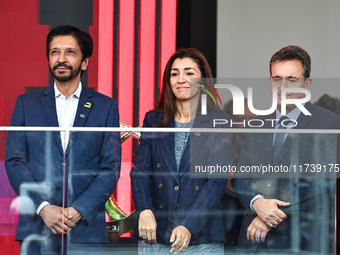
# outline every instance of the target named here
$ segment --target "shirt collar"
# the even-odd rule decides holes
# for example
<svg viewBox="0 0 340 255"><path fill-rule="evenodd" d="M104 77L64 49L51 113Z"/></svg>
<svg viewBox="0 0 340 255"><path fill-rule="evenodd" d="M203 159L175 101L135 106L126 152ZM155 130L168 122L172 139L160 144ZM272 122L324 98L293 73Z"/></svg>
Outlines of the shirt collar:
<svg viewBox="0 0 340 255"><path fill-rule="evenodd" d="M80 97L80 96L82 89L82 85L81 81L80 81L78 86L76 90L72 96L70 97L75 97L79 99ZM58 88L57 87L55 82L54 81L54 86L55 98L57 98L61 96L62 95Z"/></svg>
<svg viewBox="0 0 340 255"><path fill-rule="evenodd" d="M301 110L297 107L294 108L294 109L287 114L286 115L289 119L296 120L297 120L300 114L301 114ZM280 111L277 108L276 110L276 119L280 119L282 115ZM304 106L304 103L303 104Z"/></svg>

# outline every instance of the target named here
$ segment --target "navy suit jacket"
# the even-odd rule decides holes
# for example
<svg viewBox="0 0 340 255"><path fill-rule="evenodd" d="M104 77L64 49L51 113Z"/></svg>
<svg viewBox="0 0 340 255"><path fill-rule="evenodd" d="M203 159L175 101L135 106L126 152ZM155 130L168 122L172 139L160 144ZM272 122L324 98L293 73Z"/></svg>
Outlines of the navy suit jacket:
<svg viewBox="0 0 340 255"><path fill-rule="evenodd" d="M177 214L178 224L184 226L192 233L191 244L221 242L225 241L225 236L221 212L221 198L226 187L228 173L223 174L225 178L214 178L214 175L207 175L203 178L190 178L190 167L193 171L195 166L214 165L228 165L231 161L231 146L230 135L225 133L213 133L213 128L211 133L191 133L181 160L178 173L176 168L174 141L174 133L142 133L136 157L135 164L131 172L132 191L137 214L146 209L151 209L155 216L157 224L157 243L169 244L170 236L174 227L174 215ZM209 112L205 117L197 113L193 128L212 128L213 119L231 119L226 114L214 112ZM164 116L162 112L151 111L146 114L143 127L158 127ZM174 128L174 120L168 126ZM138 227L135 232L138 237Z"/></svg>
<svg viewBox="0 0 340 255"><path fill-rule="evenodd" d="M80 242L103 243L108 241L105 218L105 203L114 190L119 177L121 156L119 132L71 132L67 149L64 154L61 142L60 132L35 131L17 132L8 132L6 147L6 158L5 165L9 180L13 188L21 200L21 206L17 229L16 240L23 240L29 238L36 240L42 240L53 234L44 223L41 217L35 213L37 208L43 201L48 201L51 205L62 206L63 202L63 189L65 192L65 207L73 207L83 215L83 220L79 221L76 227L66 235L74 242ZM53 85L39 92L21 95L17 99L10 126L58 127L54 90ZM99 93L90 90L83 85L73 127L119 127L119 118L117 106L117 102ZM63 183L64 173L66 178Z"/></svg>
<svg viewBox="0 0 340 255"><path fill-rule="evenodd" d="M316 222L328 226L322 226L328 228L329 216L332 211L332 203L334 202L335 186L335 180L327 179L330 175L313 173L309 176L299 173L299 166L306 164L319 164L323 166L337 163L337 138L335 134L326 134L314 133L310 134L296 133L288 134L283 144L275 162L273 162L273 133L253 133L246 134L241 149L240 160L238 164L238 168L247 166L274 165L279 166L296 167L298 173L292 173L284 178L278 178L279 173L268 173L264 175L251 173L242 174L246 178L236 178L232 180L233 186L241 202L247 210L240 236L239 245L245 247L253 246L250 240L246 240L246 230L250 223L256 216L249 208L251 199L256 195L260 194L269 199L277 199L290 202L290 206L281 208L289 217L275 229L269 232L266 239L266 243L270 246L277 247L278 244L288 248L290 247L290 241L285 243L283 236L291 236L291 231L299 222L302 227L302 221L309 221L308 226L312 225L316 226ZM305 107L313 115L307 116L301 113L297 121L298 123L294 129L336 129L340 127L340 118L336 114L310 103L306 103ZM275 119L275 111L272 115L256 117L255 119ZM311 238L305 238L305 247L311 247ZM271 121L264 121L265 124L262 128L271 128ZM298 236L302 239L301 232ZM298 214L298 218L292 218Z"/></svg>

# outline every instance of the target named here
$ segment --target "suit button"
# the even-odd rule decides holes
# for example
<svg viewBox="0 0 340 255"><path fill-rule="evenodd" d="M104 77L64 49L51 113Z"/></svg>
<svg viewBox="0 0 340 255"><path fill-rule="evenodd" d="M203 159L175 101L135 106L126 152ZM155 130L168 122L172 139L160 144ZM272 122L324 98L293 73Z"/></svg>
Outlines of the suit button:
<svg viewBox="0 0 340 255"><path fill-rule="evenodd" d="M195 191L198 191L199 190L199 186L196 185L194 188Z"/></svg>
<svg viewBox="0 0 340 255"><path fill-rule="evenodd" d="M158 187L159 189L163 188L163 184L161 183L159 183Z"/></svg>
<svg viewBox="0 0 340 255"><path fill-rule="evenodd" d="M269 187L273 186L272 185L272 184L269 180L267 183L268 188Z"/></svg>
<svg viewBox="0 0 340 255"><path fill-rule="evenodd" d="M179 190L179 186L176 185L174 188L175 191L178 191Z"/></svg>
<svg viewBox="0 0 340 255"><path fill-rule="evenodd" d="M67 165L64 161L61 165L64 167L68 166Z"/></svg>
<svg viewBox="0 0 340 255"><path fill-rule="evenodd" d="M161 164L159 163L157 163L157 168L160 168L161 166Z"/></svg>
<svg viewBox="0 0 340 255"><path fill-rule="evenodd" d="M59 191L61 190L61 187L56 187L56 190Z"/></svg>
<svg viewBox="0 0 340 255"><path fill-rule="evenodd" d="M164 208L164 204L160 203L162 204L159 204L159 208L162 209Z"/></svg>
<svg viewBox="0 0 340 255"><path fill-rule="evenodd" d="M196 132L195 135L197 136L201 136L201 133L200 132Z"/></svg>

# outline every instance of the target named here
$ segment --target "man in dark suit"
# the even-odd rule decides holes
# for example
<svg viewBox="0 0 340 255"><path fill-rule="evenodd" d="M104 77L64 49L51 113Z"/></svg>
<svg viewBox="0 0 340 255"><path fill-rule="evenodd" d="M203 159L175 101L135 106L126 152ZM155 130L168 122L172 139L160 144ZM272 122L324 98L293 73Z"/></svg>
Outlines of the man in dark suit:
<svg viewBox="0 0 340 255"><path fill-rule="evenodd" d="M120 136L118 132L110 132L24 131L26 132L9 132L6 145L6 169L10 183L21 200L21 206L17 229L16 240L20 241L21 254L61 254L61 250L70 254L94 254L101 249L102 244L108 242L105 217L105 203L114 190L119 177L121 156L120 147ZM36 93L22 95L18 97L11 121L11 126L48 127L61 127L66 129L70 127L119 127L119 119L117 102L99 93L91 91L82 85L80 79L83 72L87 69L93 48L92 40L89 34L74 27L65 25L54 28L47 36L46 54L49 62L50 71L54 79L54 83L46 89Z"/></svg>
<svg viewBox="0 0 340 255"><path fill-rule="evenodd" d="M331 134L314 133L310 134L302 133L269 133L247 134L242 146L238 169L257 166L288 167L297 169L289 173L271 172L264 175L253 173L249 173L233 180L233 186L240 200L247 210L243 222L238 247L258 252L262 250L281 251L285 249L298 251L305 250L319 252L325 254L334 250L334 241L330 232L334 226L331 215L334 211L335 182L323 172L329 172L331 166L336 166L337 147L336 136ZM291 45L283 48L274 54L270 62L270 90L277 89L277 110L269 116L260 116L255 118L262 120L264 124L263 128L280 128L284 126L288 129L335 129L340 127L340 118L335 114L310 103L306 102L303 106L312 115L306 115L295 105L291 104L286 107L286 120L281 113L281 93L283 87L310 89L312 81L310 77L311 62L308 53L300 47ZM286 99L300 99L304 97L304 93L291 92L286 94ZM321 166L323 173L317 173L312 169L309 174L305 173L307 165L312 166Z"/></svg>

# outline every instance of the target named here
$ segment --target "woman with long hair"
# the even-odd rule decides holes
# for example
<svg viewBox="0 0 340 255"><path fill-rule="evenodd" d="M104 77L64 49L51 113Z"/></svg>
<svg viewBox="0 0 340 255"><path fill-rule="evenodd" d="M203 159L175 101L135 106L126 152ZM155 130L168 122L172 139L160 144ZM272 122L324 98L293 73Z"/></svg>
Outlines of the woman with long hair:
<svg viewBox="0 0 340 255"><path fill-rule="evenodd" d="M218 178L213 175L205 174L199 178L190 178L190 170L213 165L224 166L230 164L231 152L229 135L225 133L215 133L212 129L211 133L159 132L152 133L142 132L134 166L131 172L131 179L133 196L138 218L138 226L135 232L139 239L139 254L168 254L172 252L188 254L224 254L223 244L225 237L223 226L220 201L227 183L227 174ZM164 71L162 91L156 109L147 113L145 117L143 127L212 128L214 119L225 119L227 123L231 119L218 108L210 96L206 96L207 106L207 114L201 114L201 94L208 89L213 89L211 69L204 55L196 49L182 49L175 52L169 60Z"/></svg>

